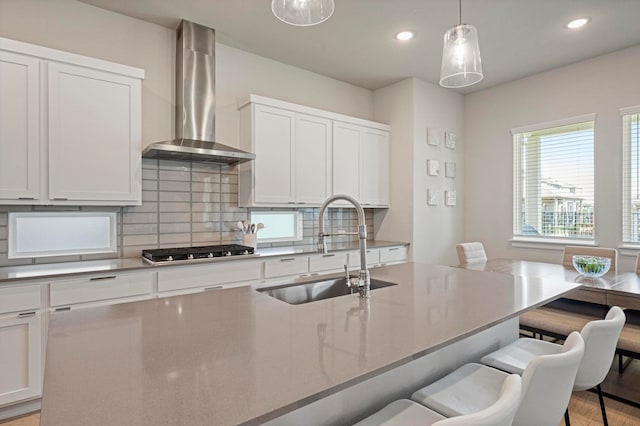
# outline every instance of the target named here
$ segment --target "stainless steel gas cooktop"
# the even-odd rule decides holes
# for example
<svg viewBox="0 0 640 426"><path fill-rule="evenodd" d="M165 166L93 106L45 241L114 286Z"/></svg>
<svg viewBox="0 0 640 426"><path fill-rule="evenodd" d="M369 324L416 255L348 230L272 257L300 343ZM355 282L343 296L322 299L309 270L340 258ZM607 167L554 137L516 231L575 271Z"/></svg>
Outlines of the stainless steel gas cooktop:
<svg viewBox="0 0 640 426"><path fill-rule="evenodd" d="M143 250L142 255L143 259L148 262L154 264L182 261L189 262L193 261L210 259L231 256L241 256L254 255L254 248L237 244L231 244L227 245L219 245L191 247L153 249Z"/></svg>

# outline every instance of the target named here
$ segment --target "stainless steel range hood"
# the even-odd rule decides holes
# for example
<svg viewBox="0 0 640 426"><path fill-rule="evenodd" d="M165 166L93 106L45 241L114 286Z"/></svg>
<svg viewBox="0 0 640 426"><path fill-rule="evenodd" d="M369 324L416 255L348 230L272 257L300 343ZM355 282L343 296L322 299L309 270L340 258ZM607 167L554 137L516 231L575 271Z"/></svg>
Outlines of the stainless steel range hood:
<svg viewBox="0 0 640 426"><path fill-rule="evenodd" d="M153 143L143 150L142 157L147 158L198 161L232 164L248 161L255 159L255 154L250 153L215 142L215 30L187 21L182 20L177 32L176 65L176 139L168 141Z"/></svg>

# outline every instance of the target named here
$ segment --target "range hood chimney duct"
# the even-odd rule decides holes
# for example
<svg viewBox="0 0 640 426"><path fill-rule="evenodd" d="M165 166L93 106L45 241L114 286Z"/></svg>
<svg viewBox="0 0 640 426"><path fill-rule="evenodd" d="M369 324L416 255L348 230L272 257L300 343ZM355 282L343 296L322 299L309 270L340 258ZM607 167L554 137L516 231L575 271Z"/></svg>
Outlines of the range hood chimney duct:
<svg viewBox="0 0 640 426"><path fill-rule="evenodd" d="M142 157L149 158L212 162L216 163L235 164L255 159L255 154L246 152L215 142L215 30L187 21L183 20L177 31L176 66L176 139L169 141L153 143L143 150Z"/></svg>

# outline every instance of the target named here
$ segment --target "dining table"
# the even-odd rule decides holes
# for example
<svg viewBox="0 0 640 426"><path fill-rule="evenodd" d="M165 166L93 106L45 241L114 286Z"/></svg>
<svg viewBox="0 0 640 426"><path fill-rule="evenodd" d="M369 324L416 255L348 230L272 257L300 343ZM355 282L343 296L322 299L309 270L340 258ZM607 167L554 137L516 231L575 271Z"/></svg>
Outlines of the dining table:
<svg viewBox="0 0 640 426"><path fill-rule="evenodd" d="M518 276L542 278L552 278L569 282L578 283L582 285L563 297L568 299L577 300L611 306L615 305L633 309L640 309L640 276L634 272L625 272L614 270L610 270L601 277L588 277L582 275L572 267L556 263L551 263L516 259L496 258L485 261L472 262L460 265L459 267L470 270L494 272Z"/></svg>

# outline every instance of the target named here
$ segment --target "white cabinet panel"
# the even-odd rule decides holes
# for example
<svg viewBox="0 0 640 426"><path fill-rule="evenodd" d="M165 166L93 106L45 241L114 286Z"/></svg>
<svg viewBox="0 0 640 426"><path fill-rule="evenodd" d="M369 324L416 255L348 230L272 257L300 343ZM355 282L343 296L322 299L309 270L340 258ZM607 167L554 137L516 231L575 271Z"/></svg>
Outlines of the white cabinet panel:
<svg viewBox="0 0 640 426"><path fill-rule="evenodd" d="M345 194L351 196L360 201L360 147L361 129L359 126L338 122L334 122L333 131L334 131L333 144L333 194ZM338 202L335 204L346 204L343 202Z"/></svg>
<svg viewBox="0 0 640 426"><path fill-rule="evenodd" d="M49 129L49 197L54 200L89 201L103 201L110 200L136 204L141 199L140 153L141 127L140 80L112 73L52 62L48 67L49 98L48 107Z"/></svg>
<svg viewBox="0 0 640 426"><path fill-rule="evenodd" d="M335 253L328 253L309 256L309 262L310 260L309 268L310 272L314 272L334 270L341 270L347 263L347 252L339 252Z"/></svg>
<svg viewBox="0 0 640 426"><path fill-rule="evenodd" d="M380 249L374 248L366 250L366 256L367 266L370 267L379 265L380 261ZM355 251L349 252L349 264L350 268L360 268L360 251Z"/></svg>
<svg viewBox="0 0 640 426"><path fill-rule="evenodd" d="M42 384L41 372L42 354L42 320L40 312L27 312L22 314L0 317L0 405L3 405L40 396Z"/></svg>
<svg viewBox="0 0 640 426"><path fill-rule="evenodd" d="M292 200L294 195L293 165L295 128L295 114L292 112L260 105L254 105L254 150L257 160L253 162L254 170L254 195L256 203L286 203Z"/></svg>
<svg viewBox="0 0 640 426"><path fill-rule="evenodd" d="M52 307L64 305L92 302L103 300L111 300L151 294L153 290L153 272L149 271L147 272L131 273L123 273L108 275L101 275L68 280L63 280L52 282L50 288L50 303Z"/></svg>
<svg viewBox="0 0 640 426"><path fill-rule="evenodd" d="M294 167L295 171L295 202L307 204L322 204L330 194L331 158L331 148L332 124L330 120L319 117L296 113L296 118Z"/></svg>
<svg viewBox="0 0 640 426"><path fill-rule="evenodd" d="M266 260L264 263L264 278L272 278L291 275L301 275L309 273L309 260L308 256L293 256L291 257L281 258Z"/></svg>
<svg viewBox="0 0 640 426"><path fill-rule="evenodd" d="M244 281L249 282L259 280L261 275L261 261L237 260L239 261L219 262L203 265L194 265L187 267L181 267L166 269L162 269L158 271L158 291L169 291L200 287L203 288L211 288L231 283L235 283Z"/></svg>
<svg viewBox="0 0 640 426"><path fill-rule="evenodd" d="M386 247L380 249L380 264L394 263L398 263L407 261L408 255L408 246L400 246L398 247Z"/></svg>
<svg viewBox="0 0 640 426"><path fill-rule="evenodd" d="M24 286L6 287L0 288L0 314L34 309L37 310L41 308L41 296L40 285L22 285Z"/></svg>
<svg viewBox="0 0 640 426"><path fill-rule="evenodd" d="M40 90L39 71L40 63L38 59L13 53L0 51L0 200L38 199L40 195L39 175L40 137Z"/></svg>
<svg viewBox="0 0 640 426"><path fill-rule="evenodd" d="M362 184L361 201L362 205L369 206L389 206L389 133L387 132L369 128L363 130L361 142L361 180Z"/></svg>

